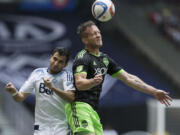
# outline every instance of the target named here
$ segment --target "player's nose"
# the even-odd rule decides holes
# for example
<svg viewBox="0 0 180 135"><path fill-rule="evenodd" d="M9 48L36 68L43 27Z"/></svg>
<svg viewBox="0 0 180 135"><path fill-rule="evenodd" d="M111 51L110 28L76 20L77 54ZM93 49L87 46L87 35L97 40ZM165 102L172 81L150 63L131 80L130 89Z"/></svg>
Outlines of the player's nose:
<svg viewBox="0 0 180 135"><path fill-rule="evenodd" d="M58 66L59 63L56 61L55 63L54 61L54 66Z"/></svg>
<svg viewBox="0 0 180 135"><path fill-rule="evenodd" d="M99 34L95 36L97 37L95 38L101 39L101 35Z"/></svg>

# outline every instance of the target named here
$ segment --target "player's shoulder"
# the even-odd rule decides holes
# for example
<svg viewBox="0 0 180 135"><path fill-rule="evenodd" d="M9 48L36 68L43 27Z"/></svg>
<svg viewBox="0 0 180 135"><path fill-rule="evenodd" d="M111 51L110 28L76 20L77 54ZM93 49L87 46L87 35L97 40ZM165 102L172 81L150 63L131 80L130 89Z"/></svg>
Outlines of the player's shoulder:
<svg viewBox="0 0 180 135"><path fill-rule="evenodd" d="M72 74L72 71L67 69L64 69L61 71L65 74Z"/></svg>
<svg viewBox="0 0 180 135"><path fill-rule="evenodd" d="M76 60L81 59L85 59L88 55L87 51L84 49L80 51L79 51L76 56L75 58Z"/></svg>
<svg viewBox="0 0 180 135"><path fill-rule="evenodd" d="M49 69L44 67L43 67L41 68L37 68L32 71L37 73L40 72L44 72L44 71Z"/></svg>
<svg viewBox="0 0 180 135"><path fill-rule="evenodd" d="M47 72L48 68L44 68L46 67L42 68L38 68L34 69L32 73L35 74L42 74L46 72Z"/></svg>
<svg viewBox="0 0 180 135"><path fill-rule="evenodd" d="M56 75L56 78L60 80L62 79L65 80L63 79L67 80L69 77L71 79L73 75L71 71L67 69L64 69Z"/></svg>
<svg viewBox="0 0 180 135"><path fill-rule="evenodd" d="M104 52L100 52L100 56L103 57L109 57L109 55L108 54Z"/></svg>
<svg viewBox="0 0 180 135"><path fill-rule="evenodd" d="M73 65L85 64L85 65L89 64L92 58L92 56L84 49L79 52L78 53L75 58L73 62Z"/></svg>
<svg viewBox="0 0 180 135"><path fill-rule="evenodd" d="M64 76L70 75L71 76L72 75L72 71L71 71L67 69L63 69L59 74L60 77L61 75Z"/></svg>

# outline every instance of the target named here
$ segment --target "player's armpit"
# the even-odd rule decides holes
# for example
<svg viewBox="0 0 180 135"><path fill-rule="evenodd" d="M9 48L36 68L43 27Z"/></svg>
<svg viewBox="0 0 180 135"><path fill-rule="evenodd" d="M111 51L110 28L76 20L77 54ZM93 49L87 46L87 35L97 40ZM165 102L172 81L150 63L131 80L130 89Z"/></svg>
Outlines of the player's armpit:
<svg viewBox="0 0 180 135"><path fill-rule="evenodd" d="M124 82L128 82L127 81L130 77L129 73L127 73L124 69L123 72L122 71L120 75L119 73L116 77L115 75L115 78Z"/></svg>
<svg viewBox="0 0 180 135"><path fill-rule="evenodd" d="M83 78L85 79L87 76L87 74L82 72L83 73L78 73L74 74L75 79L77 80Z"/></svg>

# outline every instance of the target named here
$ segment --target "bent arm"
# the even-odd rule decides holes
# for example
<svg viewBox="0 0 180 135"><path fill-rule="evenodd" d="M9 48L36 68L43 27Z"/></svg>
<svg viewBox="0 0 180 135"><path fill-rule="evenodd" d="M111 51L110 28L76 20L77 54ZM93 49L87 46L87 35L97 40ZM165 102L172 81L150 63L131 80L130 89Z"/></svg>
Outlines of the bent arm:
<svg viewBox="0 0 180 135"><path fill-rule="evenodd" d="M94 86L93 83L93 79L86 79L86 74L80 73L82 74L76 74L74 75L75 79L75 84L78 90L83 90L81 91L86 90L87 90L93 87Z"/></svg>
<svg viewBox="0 0 180 135"><path fill-rule="evenodd" d="M53 91L60 97L64 100L70 102L70 103L74 101L75 97L74 90L69 90L65 91L58 89L54 87L49 88Z"/></svg>
<svg viewBox="0 0 180 135"><path fill-rule="evenodd" d="M44 84L50 89L55 92L58 96L64 100L69 102L73 102L75 98L74 90L68 90L64 91L57 88L52 85L52 82L50 78L43 78Z"/></svg>
<svg viewBox="0 0 180 135"><path fill-rule="evenodd" d="M12 95L14 100L18 102L21 102L25 100L30 93L26 93L18 91L17 90L13 84L12 83L8 83L5 88L7 92L8 92Z"/></svg>
<svg viewBox="0 0 180 135"><path fill-rule="evenodd" d="M78 90L84 91L88 90L97 85L101 83L102 81L102 76L101 75L97 75L93 78L89 79L86 78L86 74L80 73L81 74L77 74L73 75L75 76L75 83Z"/></svg>

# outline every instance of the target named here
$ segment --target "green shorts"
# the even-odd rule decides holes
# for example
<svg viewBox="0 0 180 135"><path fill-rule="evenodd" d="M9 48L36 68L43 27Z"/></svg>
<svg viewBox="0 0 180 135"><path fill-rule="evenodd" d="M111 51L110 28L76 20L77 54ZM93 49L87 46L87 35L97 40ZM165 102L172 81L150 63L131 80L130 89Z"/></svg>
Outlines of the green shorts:
<svg viewBox="0 0 180 135"><path fill-rule="evenodd" d="M68 120L68 122L73 132L73 134L78 135L85 135L89 133L94 133L96 135L103 135L103 131L102 126L100 122L100 119L97 113L89 104L82 102L73 102L75 103L67 104L66 104L65 108L66 116Z"/></svg>

